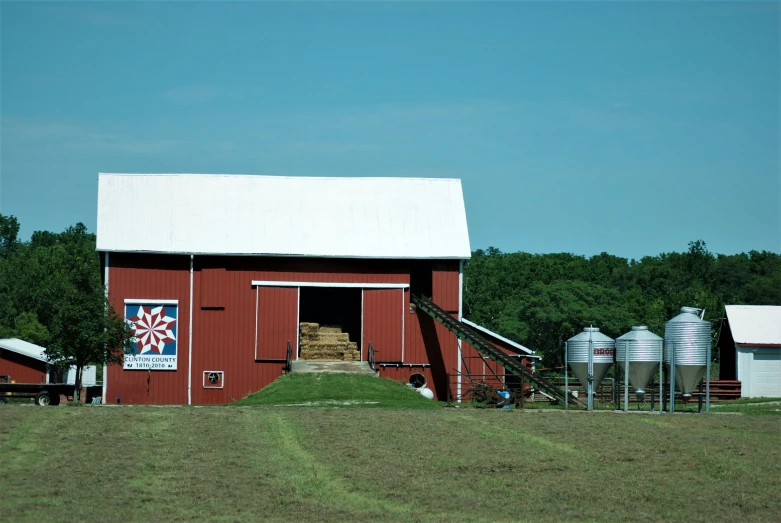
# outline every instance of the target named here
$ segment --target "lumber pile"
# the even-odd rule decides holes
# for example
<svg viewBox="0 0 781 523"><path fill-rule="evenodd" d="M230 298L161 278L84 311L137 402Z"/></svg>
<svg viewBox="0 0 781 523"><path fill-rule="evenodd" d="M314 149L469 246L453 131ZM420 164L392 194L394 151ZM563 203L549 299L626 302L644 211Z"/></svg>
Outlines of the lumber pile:
<svg viewBox="0 0 781 523"><path fill-rule="evenodd" d="M348 333L343 333L341 327L322 326L316 323L301 322L300 327L300 358L304 360L349 361L360 361L360 353L356 342L350 342Z"/></svg>

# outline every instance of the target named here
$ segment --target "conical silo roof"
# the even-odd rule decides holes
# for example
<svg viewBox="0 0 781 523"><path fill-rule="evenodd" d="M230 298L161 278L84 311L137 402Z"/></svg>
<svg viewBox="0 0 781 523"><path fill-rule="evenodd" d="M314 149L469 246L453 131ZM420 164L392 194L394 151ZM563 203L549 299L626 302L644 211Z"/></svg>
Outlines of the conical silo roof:
<svg viewBox="0 0 781 523"><path fill-rule="evenodd" d="M572 342L583 341L587 342L591 339L594 343L601 342L613 342L614 340L608 336L600 332L600 329L596 327L585 327L582 332L579 333L568 340L568 341Z"/></svg>
<svg viewBox="0 0 781 523"><path fill-rule="evenodd" d="M664 339L650 331L647 326L643 325L639 326L633 326L630 331L616 338L616 342L623 341L661 341Z"/></svg>

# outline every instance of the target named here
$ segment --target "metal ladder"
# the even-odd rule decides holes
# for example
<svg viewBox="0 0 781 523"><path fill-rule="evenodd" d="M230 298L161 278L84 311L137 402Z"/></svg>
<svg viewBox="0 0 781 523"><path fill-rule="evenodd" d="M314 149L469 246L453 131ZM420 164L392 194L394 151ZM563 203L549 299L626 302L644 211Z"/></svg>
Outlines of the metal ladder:
<svg viewBox="0 0 781 523"><path fill-rule="evenodd" d="M418 309L424 312L440 323L459 338L466 341L471 345L483 356L503 366L505 370L531 383L540 390L545 392L561 403L567 400L565 392L548 380L530 371L526 366L497 348L486 340L473 329L454 318L428 298L424 296L418 296L412 295L412 301ZM569 394L569 404L581 407L582 403L574 396Z"/></svg>

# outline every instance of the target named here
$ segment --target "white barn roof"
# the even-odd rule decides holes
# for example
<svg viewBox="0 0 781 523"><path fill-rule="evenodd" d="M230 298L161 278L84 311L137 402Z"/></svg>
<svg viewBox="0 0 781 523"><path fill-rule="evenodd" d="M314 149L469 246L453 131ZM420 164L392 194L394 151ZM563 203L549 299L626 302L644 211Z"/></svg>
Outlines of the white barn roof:
<svg viewBox="0 0 781 523"><path fill-rule="evenodd" d="M535 355L534 351L520 344L502 336L465 318L462 318L462 322L481 332L497 339L529 355L533 358L541 359L540 356Z"/></svg>
<svg viewBox="0 0 781 523"><path fill-rule="evenodd" d="M468 259L471 254L461 182L457 179L283 177L247 175L143 174L132 175L100 173L98 187L97 247L98 251L212 254L376 258Z"/></svg>
<svg viewBox="0 0 781 523"><path fill-rule="evenodd" d="M44 362L48 361L45 354L45 348L16 338L9 338L7 339L0 339L0 348L16 353Z"/></svg>
<svg viewBox="0 0 781 523"><path fill-rule="evenodd" d="M774 346L781 346L781 306L763 305L726 305L725 310L734 342L739 345Z"/></svg>

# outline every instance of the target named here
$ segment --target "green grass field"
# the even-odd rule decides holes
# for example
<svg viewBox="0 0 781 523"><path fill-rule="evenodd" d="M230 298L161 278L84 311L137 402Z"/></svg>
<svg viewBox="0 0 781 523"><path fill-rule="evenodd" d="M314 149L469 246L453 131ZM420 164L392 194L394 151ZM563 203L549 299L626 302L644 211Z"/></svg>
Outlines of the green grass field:
<svg viewBox="0 0 781 523"><path fill-rule="evenodd" d="M395 520L403 521L781 521L781 416L753 416L741 414L628 414L522 410L440 409L434 410L283 407L223 407L60 406L43 408L25 405L0 406L0 515L3 521L317 521Z"/></svg>

